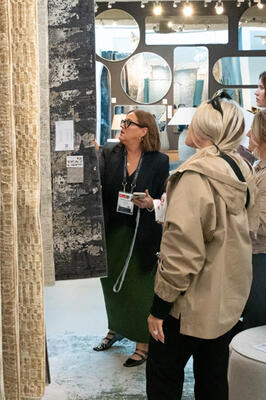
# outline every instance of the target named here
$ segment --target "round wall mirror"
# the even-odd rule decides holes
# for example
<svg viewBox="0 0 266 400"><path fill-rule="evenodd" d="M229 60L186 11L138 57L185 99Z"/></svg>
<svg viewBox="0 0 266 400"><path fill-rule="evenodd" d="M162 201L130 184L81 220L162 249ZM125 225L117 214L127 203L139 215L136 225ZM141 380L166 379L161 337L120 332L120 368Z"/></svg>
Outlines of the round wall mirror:
<svg viewBox="0 0 266 400"><path fill-rule="evenodd" d="M239 22L238 34L239 38L239 50L266 50L266 11L265 7L259 8L256 6L254 6L249 8L243 13Z"/></svg>
<svg viewBox="0 0 266 400"><path fill-rule="evenodd" d="M135 55L130 58L124 66L121 73L121 84L125 92L130 99L138 103L150 104L161 100L167 93L171 84L171 71L169 65L163 58L156 54L148 52L144 52Z"/></svg>
<svg viewBox="0 0 266 400"><path fill-rule="evenodd" d="M242 56L238 57L223 57L216 61L213 67L213 75L217 82L223 85L257 85L258 81L258 77L261 72L265 70L266 61L266 57L261 56L253 57Z"/></svg>
<svg viewBox="0 0 266 400"><path fill-rule="evenodd" d="M104 59L112 61L117 61L122 60L130 56L136 49L139 43L140 34L138 24L132 16L126 12L118 9L111 9L103 12L96 16L95 21L96 52L96 54Z"/></svg>

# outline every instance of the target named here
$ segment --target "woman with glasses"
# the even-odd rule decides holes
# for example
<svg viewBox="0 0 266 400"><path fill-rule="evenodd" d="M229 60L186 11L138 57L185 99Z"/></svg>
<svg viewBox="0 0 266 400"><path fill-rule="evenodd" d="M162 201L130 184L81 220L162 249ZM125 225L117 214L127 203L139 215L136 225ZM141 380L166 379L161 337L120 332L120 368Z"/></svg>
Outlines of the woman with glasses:
<svg viewBox="0 0 266 400"><path fill-rule="evenodd" d="M266 110L257 113L254 118L251 130L247 135L249 138L249 150L260 160L255 164L256 180L258 188L259 224L257 235L252 241L253 249L253 254L252 259L253 263L253 278L251 290L248 301L243 314L243 328L247 329L258 326L266 325Z"/></svg>
<svg viewBox="0 0 266 400"><path fill-rule="evenodd" d="M255 190L255 176L252 166L241 158L235 150L239 145L244 129L244 118L241 110L236 103L218 95L198 107L189 126L186 145L199 149L169 177L167 188L167 206L157 272L155 280L155 292L148 323L151 336L147 364L147 390L148 400L181 400L184 375L184 368L189 358L193 355L196 400L228 400L227 372L230 331L239 320L250 291L252 275L251 264L252 250L249 232L253 227L253 218Z"/></svg>
<svg viewBox="0 0 266 400"><path fill-rule="evenodd" d="M258 107L265 108L266 106L266 91L265 93L266 85L266 70L259 75L259 80L258 87L255 92L256 99L256 103Z"/></svg>
<svg viewBox="0 0 266 400"><path fill-rule="evenodd" d="M143 209L134 206L133 193L149 190L153 197L160 198L165 189L165 184L169 171L169 160L167 155L159 152L160 148L159 132L155 119L152 114L141 110L136 110L128 113L125 120L121 121L120 143L112 147L104 147L100 159L101 176L103 191L103 202L108 264L108 277L101 280L107 313L109 332L103 340L94 350L98 351L107 350L117 341L124 337L136 342L136 352L125 361L124 366L131 367L142 364L147 358L149 332L147 326L147 319L153 294L154 276L157 258L155 254L159 251L162 227L156 223L153 210Z"/></svg>

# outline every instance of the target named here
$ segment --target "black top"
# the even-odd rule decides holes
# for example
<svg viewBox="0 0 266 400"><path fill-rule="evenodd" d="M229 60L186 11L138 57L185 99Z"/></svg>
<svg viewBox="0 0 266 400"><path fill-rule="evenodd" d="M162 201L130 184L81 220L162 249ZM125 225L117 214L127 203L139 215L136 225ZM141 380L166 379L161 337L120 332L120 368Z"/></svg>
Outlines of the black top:
<svg viewBox="0 0 266 400"><path fill-rule="evenodd" d="M103 189L103 202L106 232L117 226L126 224L134 230L136 221L137 206L134 207L134 212L132 216L116 212L118 192L123 190L122 186L124 165L124 146L107 144L103 147L100 159L101 178ZM159 199L165 190L165 185L169 172L169 159L167 155L159 152L148 152L143 154L143 159L134 191L143 192L148 189L151 196L156 199ZM141 253L141 257L143 261L143 267L146 269L153 269L156 263L156 252L159 252L162 230L162 226L155 221L154 212L149 212L145 209L141 209L140 221L135 246L135 250ZM133 179L135 172L132 175L127 177L127 184L126 191L130 192L131 188L130 185Z"/></svg>

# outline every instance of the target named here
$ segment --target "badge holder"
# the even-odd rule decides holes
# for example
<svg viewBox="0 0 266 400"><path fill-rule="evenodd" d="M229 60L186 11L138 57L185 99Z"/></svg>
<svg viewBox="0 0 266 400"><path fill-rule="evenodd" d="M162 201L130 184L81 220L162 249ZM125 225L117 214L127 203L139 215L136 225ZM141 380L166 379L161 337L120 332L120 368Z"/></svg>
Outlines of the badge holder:
<svg viewBox="0 0 266 400"><path fill-rule="evenodd" d="M129 215L133 215L134 204L131 202L133 196L132 193L129 193L121 191L119 193L118 191L118 196L117 207L116 211L121 213Z"/></svg>

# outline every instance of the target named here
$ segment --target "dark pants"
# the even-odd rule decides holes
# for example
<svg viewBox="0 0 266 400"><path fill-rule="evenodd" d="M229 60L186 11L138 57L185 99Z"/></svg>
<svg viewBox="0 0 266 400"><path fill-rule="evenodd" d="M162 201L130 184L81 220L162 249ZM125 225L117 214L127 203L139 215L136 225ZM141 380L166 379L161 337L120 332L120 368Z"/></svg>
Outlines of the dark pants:
<svg viewBox="0 0 266 400"><path fill-rule="evenodd" d="M253 272L253 277L251 289L249 297L247 303L243 312L243 329L247 329L259 326L266 325L266 254L253 254L252 260Z"/></svg>
<svg viewBox="0 0 266 400"><path fill-rule="evenodd" d="M179 320L172 317L168 316L164 323L163 327L165 336L165 344L155 341L151 336L149 346L149 352L146 369L147 387L147 396L148 400L180 400L182 396L183 383L184 379L184 369L187 362L192 354L194 361L193 365L195 381L195 400L228 400L228 388L227 375L229 351L230 332L216 339L201 339L189 336L183 335L179 333Z"/></svg>

